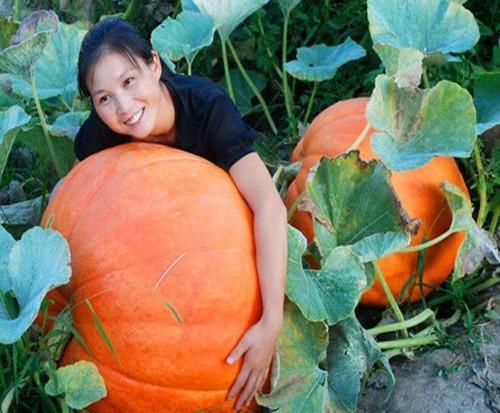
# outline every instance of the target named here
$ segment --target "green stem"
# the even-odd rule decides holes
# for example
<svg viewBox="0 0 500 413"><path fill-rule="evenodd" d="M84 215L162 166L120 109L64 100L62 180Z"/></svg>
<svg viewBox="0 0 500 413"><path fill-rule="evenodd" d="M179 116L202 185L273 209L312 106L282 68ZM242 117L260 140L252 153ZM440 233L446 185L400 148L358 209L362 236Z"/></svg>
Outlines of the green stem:
<svg viewBox="0 0 500 413"><path fill-rule="evenodd" d="M430 88L430 83L428 78L427 71L426 67L424 65L423 70L423 79L425 88L428 89Z"/></svg>
<svg viewBox="0 0 500 413"><path fill-rule="evenodd" d="M221 37L223 36L219 34L221 43L222 51L223 63L224 67L225 77L227 87L229 96L232 100L235 103L235 99L232 84L230 77L228 63L226 45L225 40Z"/></svg>
<svg viewBox="0 0 500 413"><path fill-rule="evenodd" d="M257 18L259 28L265 47L266 52L268 56L272 61L273 67L278 75L279 79L283 77L283 73L279 67L276 63L274 56L269 47L264 30L261 17L259 14Z"/></svg>
<svg viewBox="0 0 500 413"><path fill-rule="evenodd" d="M405 321L404 317L385 279L377 263L374 261L372 265L375 271L375 275L382 287L385 293L390 306L393 311L396 318L402 323L406 322ZM407 329L403 327L402 332L404 337L407 338L409 337Z"/></svg>
<svg viewBox="0 0 500 413"><path fill-rule="evenodd" d="M478 293L484 290L489 288L494 285L500 282L500 277L496 276L492 276L492 277L481 283L469 289L469 294L473 295Z"/></svg>
<svg viewBox="0 0 500 413"><path fill-rule="evenodd" d="M187 66L187 71L188 75L191 75L192 73L192 66L190 61L188 61L190 60L186 58Z"/></svg>
<svg viewBox="0 0 500 413"><path fill-rule="evenodd" d="M246 82L261 104L263 110L266 118L275 136L278 132L277 128L272 118L268 107L264 99L245 69L240 60L230 40L228 38L227 43L240 72Z"/></svg>
<svg viewBox="0 0 500 413"><path fill-rule="evenodd" d="M365 138L371 126L369 122L367 122L367 123L361 132L350 147L348 149L346 152L347 152L358 149L359 146Z"/></svg>
<svg viewBox="0 0 500 413"><path fill-rule="evenodd" d="M303 196L304 198L305 191L299 195L288 211L287 216L287 221L290 221L299 205L302 200Z"/></svg>
<svg viewBox="0 0 500 413"><path fill-rule="evenodd" d="M48 128L46 123L45 116L42 110L39 98L36 91L35 82L34 76L32 67L30 69L30 77L31 89L37 111L41 124L44 134L50 155L54 164L57 174L60 180L64 176L64 172L61 166L57 157L56 152L51 139L49 135Z"/></svg>
<svg viewBox="0 0 500 413"><path fill-rule="evenodd" d="M397 253L411 253L423 250L437 244L446 238L450 235L454 233L455 232L448 229L450 230L448 230L437 237L429 241L422 244L417 245L410 247L405 248L401 250L397 251Z"/></svg>
<svg viewBox="0 0 500 413"><path fill-rule="evenodd" d="M378 326L368 330L367 331L373 336L389 332L399 331L405 328L407 329L415 326L421 323L429 318L434 316L434 312L430 309L427 309L418 314L418 315L403 322L394 323Z"/></svg>
<svg viewBox="0 0 500 413"><path fill-rule="evenodd" d="M435 335L431 335L426 337L410 338L398 340L393 340L378 342L377 343L380 349L384 350L391 349L403 348L416 347L423 345L431 344L436 343L439 339L439 337Z"/></svg>
<svg viewBox="0 0 500 413"><path fill-rule="evenodd" d="M497 206L494 211L493 214L492 221L491 219L490 227L489 231L492 236L495 232L498 224L500 213L500 206Z"/></svg>
<svg viewBox="0 0 500 413"><path fill-rule="evenodd" d="M314 82L314 86L311 94L309 100L306 113L304 117L303 123L306 124L309 118L312 108L315 96L318 88L319 82L315 81L317 82Z"/></svg>
<svg viewBox="0 0 500 413"><path fill-rule="evenodd" d="M288 11L284 18L284 22L282 44L282 57L283 91L285 99L285 105L288 117L292 120L294 118L292 110L292 98L288 84L286 71L284 67L286 62L287 56L287 36L289 16L289 12Z"/></svg>
<svg viewBox="0 0 500 413"><path fill-rule="evenodd" d="M478 182L477 188L479 197L479 208L477 218L476 220L479 227L483 226L486 214L487 205L487 198L486 187L485 174L482 162L481 155L479 147L479 139L474 147L474 156L477 168Z"/></svg>

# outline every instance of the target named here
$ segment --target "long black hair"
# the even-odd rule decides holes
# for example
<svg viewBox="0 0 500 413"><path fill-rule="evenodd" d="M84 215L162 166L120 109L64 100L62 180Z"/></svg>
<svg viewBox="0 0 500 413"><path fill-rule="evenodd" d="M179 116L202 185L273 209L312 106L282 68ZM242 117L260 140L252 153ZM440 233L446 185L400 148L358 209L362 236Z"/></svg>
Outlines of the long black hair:
<svg viewBox="0 0 500 413"><path fill-rule="evenodd" d="M143 37L134 26L119 18L107 18L94 25L84 37L79 54L78 65L78 83L81 95L87 97L91 96L86 83L86 82L98 61L104 53L109 52L117 53L127 59L134 67L138 67L137 58L143 59L148 64L152 63L153 56L151 43ZM162 69L162 78L173 74L160 57Z"/></svg>

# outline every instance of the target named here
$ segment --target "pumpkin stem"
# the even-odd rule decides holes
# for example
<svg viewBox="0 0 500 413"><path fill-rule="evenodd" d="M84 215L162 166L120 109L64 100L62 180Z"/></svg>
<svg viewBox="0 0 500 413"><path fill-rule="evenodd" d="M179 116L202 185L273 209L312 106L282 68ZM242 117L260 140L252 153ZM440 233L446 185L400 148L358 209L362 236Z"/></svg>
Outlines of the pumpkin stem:
<svg viewBox="0 0 500 413"><path fill-rule="evenodd" d="M477 225L481 228L484 224L486 213L487 204L486 184L484 170L482 162L480 150L479 145L479 138L474 147L474 156L476 164L477 170L478 183L477 187L479 198L479 208L477 218Z"/></svg>
<svg viewBox="0 0 500 413"><path fill-rule="evenodd" d="M435 335L428 335L430 336L422 337L412 338L396 340L392 340L380 342L377 343L381 350L392 349L404 349L410 347L416 347L429 344L433 344L439 341L439 336ZM396 355L394 352L392 356Z"/></svg>
<svg viewBox="0 0 500 413"><path fill-rule="evenodd" d="M405 321L404 317L383 275L378 264L374 261L372 265L375 271L375 275L382 287L386 295L388 301L392 310L393 310L394 314L398 320L402 323L406 322ZM409 335L406 327L403 327L402 332L404 337L408 340Z"/></svg>
<svg viewBox="0 0 500 413"><path fill-rule="evenodd" d="M369 122L367 122L367 123L361 132L350 147L347 149L346 153L351 151L354 150L358 149L359 146L365 138L371 126Z"/></svg>
<svg viewBox="0 0 500 413"><path fill-rule="evenodd" d="M226 44L223 38L219 32L220 38L222 51L223 63L224 67L225 79L229 96L233 102L235 102L235 98L231 80L230 77L228 63Z"/></svg>
<svg viewBox="0 0 500 413"><path fill-rule="evenodd" d="M449 229L448 230L437 237L427 242L417 245L405 248L398 251L396 252L401 253L411 253L423 250L428 248L440 242L446 238L454 232Z"/></svg>
<svg viewBox="0 0 500 413"><path fill-rule="evenodd" d="M399 322L378 326L375 327L368 330L367 331L373 336L389 332L393 332L402 330L404 328L410 328L415 326L421 323L431 317L435 318L434 317L434 312L430 309L426 309L420 313L412 318L408 319L403 322Z"/></svg>

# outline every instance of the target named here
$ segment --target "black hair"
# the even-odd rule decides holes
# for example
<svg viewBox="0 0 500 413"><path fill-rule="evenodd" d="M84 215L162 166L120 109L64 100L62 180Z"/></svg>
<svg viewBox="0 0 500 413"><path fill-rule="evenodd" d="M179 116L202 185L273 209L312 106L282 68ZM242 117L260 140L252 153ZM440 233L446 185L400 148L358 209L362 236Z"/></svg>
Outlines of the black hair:
<svg viewBox="0 0 500 413"><path fill-rule="evenodd" d="M151 43L143 37L134 26L119 18L108 18L100 21L91 28L82 41L78 62L78 84L81 96L90 97L90 92L86 84L87 79L93 70L96 63L104 53L109 51L114 52L126 58L130 63L136 67L138 66L137 57L141 58L149 65L153 60ZM162 69L161 78L173 74L160 57Z"/></svg>

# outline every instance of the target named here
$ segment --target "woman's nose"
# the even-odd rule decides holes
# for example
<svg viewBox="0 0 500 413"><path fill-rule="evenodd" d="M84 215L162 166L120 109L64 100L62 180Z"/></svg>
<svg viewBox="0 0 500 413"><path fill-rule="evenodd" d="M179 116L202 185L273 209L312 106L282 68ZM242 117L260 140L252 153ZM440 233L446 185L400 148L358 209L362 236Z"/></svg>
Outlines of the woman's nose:
<svg viewBox="0 0 500 413"><path fill-rule="evenodd" d="M128 114L130 109L131 109L131 105L132 99L125 93L121 93L116 95L116 103L117 113L121 115L126 114Z"/></svg>

